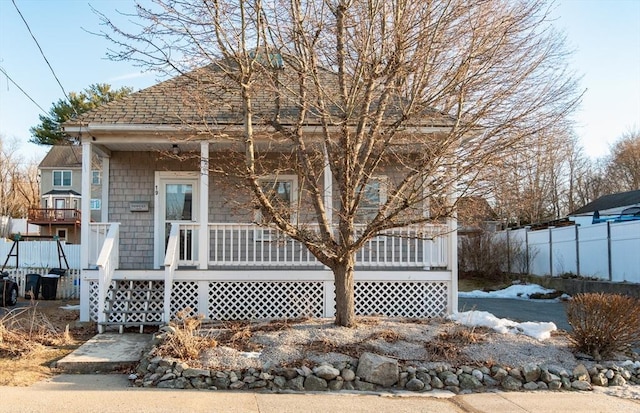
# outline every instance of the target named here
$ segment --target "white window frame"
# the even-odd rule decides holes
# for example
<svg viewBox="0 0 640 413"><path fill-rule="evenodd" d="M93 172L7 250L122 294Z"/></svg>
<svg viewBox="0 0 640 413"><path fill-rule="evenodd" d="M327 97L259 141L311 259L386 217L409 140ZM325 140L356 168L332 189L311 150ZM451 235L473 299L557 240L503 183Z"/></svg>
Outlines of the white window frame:
<svg viewBox="0 0 640 413"><path fill-rule="evenodd" d="M71 170L53 170L52 173L52 181L53 187L71 187L73 184L73 174ZM64 180L65 174L69 174L69 185L65 185L64 183L65 179ZM56 185L56 173L60 173L60 183Z"/></svg>
<svg viewBox="0 0 640 413"><path fill-rule="evenodd" d="M258 181L260 184L268 182L291 182L291 199L289 200L291 209L290 222L294 223L297 219L297 210L294 208L298 201L297 197L298 187L298 179L297 175L267 175L259 178ZM254 230L254 241L270 241L276 239L274 231L263 225ZM257 225L263 223L262 209L258 208L254 212L254 221Z"/></svg>
<svg viewBox="0 0 640 413"><path fill-rule="evenodd" d="M91 181L92 185L101 185L101 178L102 172L99 170L92 170L91 173Z"/></svg>
<svg viewBox="0 0 640 413"><path fill-rule="evenodd" d="M93 210L101 210L101 199L97 198L92 198L90 201L90 209Z"/></svg>
<svg viewBox="0 0 640 413"><path fill-rule="evenodd" d="M378 182L380 186L379 189L379 199L378 203L377 210L383 205L387 202L388 194L388 190L389 180L388 176L384 175L379 175L371 177L368 181L366 185L370 185L371 183ZM358 213L363 213L362 202L362 197L360 203L358 210ZM368 209L373 210L373 207ZM358 222L358 219L355 220Z"/></svg>

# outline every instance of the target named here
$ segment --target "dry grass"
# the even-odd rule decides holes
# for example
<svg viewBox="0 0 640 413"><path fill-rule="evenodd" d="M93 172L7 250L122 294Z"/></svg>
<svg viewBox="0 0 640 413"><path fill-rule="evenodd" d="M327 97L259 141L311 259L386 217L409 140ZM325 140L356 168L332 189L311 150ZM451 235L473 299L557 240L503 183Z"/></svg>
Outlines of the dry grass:
<svg viewBox="0 0 640 413"><path fill-rule="evenodd" d="M464 347L483 341L483 336L490 333L486 328L471 328L464 326L455 325L443 332L439 333L436 339L425 343L426 350L431 354L434 361L447 361L456 364L463 364L469 361L468 357L463 354Z"/></svg>
<svg viewBox="0 0 640 413"><path fill-rule="evenodd" d="M389 343L393 343L399 341L401 337L398 333L392 330L383 330L369 337L369 339L381 339Z"/></svg>
<svg viewBox="0 0 640 413"><path fill-rule="evenodd" d="M60 301L41 302L31 301L27 307L18 307L7 311L0 319L0 385L13 386L27 386L56 374L56 370L53 366L56 361L69 354L95 333L95 325L89 323L80 326L75 323L79 316L78 311L59 310Z"/></svg>
<svg viewBox="0 0 640 413"><path fill-rule="evenodd" d="M592 355L596 360L613 355L617 352L626 352L632 347L640 344L640 300L632 297L616 294L589 293L575 295L567 306L567 314L568 322L574 328L569 333L569 339L576 350Z"/></svg>
<svg viewBox="0 0 640 413"><path fill-rule="evenodd" d="M61 330L52 323L46 315L38 311L36 306L31 307L12 309L0 319L0 356L5 357L19 357L27 355L43 346L61 346L72 344L73 340L69 332L68 328Z"/></svg>
<svg viewBox="0 0 640 413"><path fill-rule="evenodd" d="M156 349L156 354L166 357L177 358L183 360L197 360L203 350L217 346L217 341L201 330L203 316L192 317L187 315L191 312L190 307L176 313L176 319L171 322L165 339Z"/></svg>

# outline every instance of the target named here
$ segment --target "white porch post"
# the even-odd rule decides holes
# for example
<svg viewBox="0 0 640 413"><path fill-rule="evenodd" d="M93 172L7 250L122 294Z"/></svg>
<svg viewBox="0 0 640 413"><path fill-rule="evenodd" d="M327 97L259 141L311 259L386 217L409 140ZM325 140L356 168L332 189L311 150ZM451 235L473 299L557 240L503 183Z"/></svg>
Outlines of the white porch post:
<svg viewBox="0 0 640 413"><path fill-rule="evenodd" d="M109 180L110 162L110 158L106 156L102 156L102 175L101 186L102 184L101 193L101 222L109 222L108 210L109 194Z"/></svg>
<svg viewBox="0 0 640 413"><path fill-rule="evenodd" d="M200 213L199 222L200 220L199 243L198 260L199 264L198 268L203 270L208 268L209 254L208 206L209 202L209 142L201 142L200 183L200 203L199 207Z"/></svg>
<svg viewBox="0 0 640 413"><path fill-rule="evenodd" d="M91 169L92 147L90 142L84 141L82 144L82 180L81 215L81 269L88 269L90 237L90 219L91 211L90 207L91 191Z"/></svg>
<svg viewBox="0 0 640 413"><path fill-rule="evenodd" d="M452 212L451 217L447 219L447 223L449 234L449 268L451 272L451 296L449 313L454 313L458 312L458 234L457 211L457 206ZM451 187L451 191L449 193L449 205L454 205L457 201L457 178L454 178L457 172L455 167L452 172L452 178L450 183Z"/></svg>
<svg viewBox="0 0 640 413"><path fill-rule="evenodd" d="M82 142L82 186L81 191L82 195L81 200L81 249L80 247L81 281L80 321L89 321L90 317L89 283L82 276L82 272L88 268L90 239L90 216L91 212L90 208L91 188L91 169L92 147L90 142Z"/></svg>
<svg viewBox="0 0 640 413"><path fill-rule="evenodd" d="M332 225L333 210L332 191L332 184L333 178L331 169L329 164L329 160L327 152L325 147L324 152L324 201L328 224Z"/></svg>

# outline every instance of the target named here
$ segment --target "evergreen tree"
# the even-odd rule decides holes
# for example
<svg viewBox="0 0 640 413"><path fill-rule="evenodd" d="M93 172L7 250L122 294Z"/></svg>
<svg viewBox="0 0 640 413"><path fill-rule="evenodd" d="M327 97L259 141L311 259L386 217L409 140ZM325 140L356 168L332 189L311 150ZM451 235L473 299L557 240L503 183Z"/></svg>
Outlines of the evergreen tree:
<svg viewBox="0 0 640 413"><path fill-rule="evenodd" d="M68 120L108 102L122 98L130 94L134 90L130 87L123 87L116 90L112 90L110 84L93 84L80 93L73 92L69 93L68 99L61 99L52 105L48 115L39 115L40 124L29 129L32 135L30 142L42 145L54 145L75 144L74 139L64 133L61 128L61 124Z"/></svg>

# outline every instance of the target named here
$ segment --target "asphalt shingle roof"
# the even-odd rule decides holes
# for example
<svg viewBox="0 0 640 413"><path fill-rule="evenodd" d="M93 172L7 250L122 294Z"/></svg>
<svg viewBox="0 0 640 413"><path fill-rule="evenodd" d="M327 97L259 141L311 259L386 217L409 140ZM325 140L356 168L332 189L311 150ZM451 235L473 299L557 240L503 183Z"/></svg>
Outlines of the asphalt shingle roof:
<svg viewBox="0 0 640 413"><path fill-rule="evenodd" d="M82 168L82 147L74 145L58 145L56 146L52 146L39 165L40 168Z"/></svg>
<svg viewBox="0 0 640 413"><path fill-rule="evenodd" d="M65 126L82 126L93 123L99 124L140 125L241 125L243 121L243 105L239 89L224 74L217 65L212 64L160 83L99 107L65 123ZM273 75L263 76L264 80L254 83L253 111L256 123L267 122L272 119L275 113L279 113L279 120L282 124L293 123L299 113L296 94L293 89L297 87L296 72L283 70L276 70L279 87L274 87ZM420 126L452 126L453 120L447 115L435 110L427 110L419 121L413 123ZM338 91L335 74L322 69L320 73L325 84L333 85L334 91ZM307 125L318 125L320 120L311 107L307 116ZM400 103L389 108L389 118L400 113ZM332 101L332 86L323 91L327 103ZM333 105L331 112L338 113L337 106Z"/></svg>
<svg viewBox="0 0 640 413"><path fill-rule="evenodd" d="M640 190L635 190L626 192L618 193L602 196L573 212L569 214L570 216L605 210L618 207L622 207L640 203Z"/></svg>

